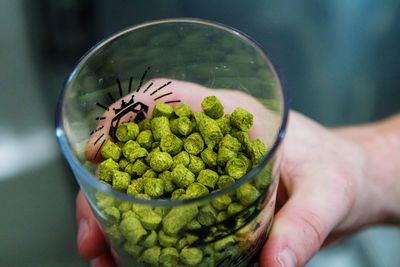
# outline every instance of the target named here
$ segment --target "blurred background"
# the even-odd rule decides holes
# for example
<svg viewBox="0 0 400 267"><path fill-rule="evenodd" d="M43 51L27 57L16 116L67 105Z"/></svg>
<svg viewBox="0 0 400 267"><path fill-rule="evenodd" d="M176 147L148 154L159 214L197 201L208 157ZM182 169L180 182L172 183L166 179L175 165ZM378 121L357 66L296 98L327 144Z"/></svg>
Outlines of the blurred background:
<svg viewBox="0 0 400 267"><path fill-rule="evenodd" d="M22 1L0 1L0 215L0 266L88 266L88 262L79 258L75 243L75 197L78 187L56 144L54 129L54 115L58 94L66 77L82 54L100 40L121 29L149 20L172 17L194 17L214 20L234 27L249 35L261 44L283 75L290 94L291 107L328 126L364 123L385 117L400 110L400 2L396 0L375 1L371 0L294 1L284 0L254 1L227 0L215 1L174 0L166 1L149 0L145 1L44 0ZM322 251L309 263L308 267L359 266L400 267L400 227L381 226L368 229Z"/></svg>

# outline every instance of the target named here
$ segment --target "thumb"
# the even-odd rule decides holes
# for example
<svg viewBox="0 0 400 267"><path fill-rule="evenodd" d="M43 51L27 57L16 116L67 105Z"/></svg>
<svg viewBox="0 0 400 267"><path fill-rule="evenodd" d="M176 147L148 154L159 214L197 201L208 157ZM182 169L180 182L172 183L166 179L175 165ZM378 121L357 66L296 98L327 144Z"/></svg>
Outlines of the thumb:
<svg viewBox="0 0 400 267"><path fill-rule="evenodd" d="M288 201L276 215L273 227L267 242L262 251L260 261L261 266L276 267L287 267L304 266L320 248L328 235L332 230L344 217L348 212L350 204L345 195L340 193L345 187L345 179L331 179L327 175L321 182L322 174L315 179L309 176L305 179L300 179L294 186Z"/></svg>

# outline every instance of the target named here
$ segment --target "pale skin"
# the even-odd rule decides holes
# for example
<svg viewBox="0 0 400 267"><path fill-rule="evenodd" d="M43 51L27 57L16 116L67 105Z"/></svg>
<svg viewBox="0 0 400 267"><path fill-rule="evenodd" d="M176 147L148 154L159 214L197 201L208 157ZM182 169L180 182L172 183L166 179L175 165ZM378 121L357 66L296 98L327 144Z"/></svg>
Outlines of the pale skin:
<svg viewBox="0 0 400 267"><path fill-rule="evenodd" d="M304 266L317 252L324 245L367 226L375 224L400 223L400 143L400 116L396 116L383 121L372 124L334 129L327 129L297 112L291 111L285 139L283 143L283 156L277 200L277 209L271 232L260 256L260 266L283 267ZM236 106L244 107L254 114L255 122L251 134L256 137L260 131L276 126L279 120L273 113L264 109L252 97L236 91L213 91L197 85L174 81L176 93L174 96L189 104L196 110L200 110L199 100L212 93L220 98L229 113ZM110 250L85 198L80 192L77 197L78 246L80 255L84 258L91 260L93 266L115 266ZM187 96L181 88L187 90L189 85L192 93ZM273 137L265 136L264 141L269 145ZM166 79L156 79L155 83L164 84ZM93 156L93 151L86 149L87 156ZM270 120L260 120L266 115Z"/></svg>

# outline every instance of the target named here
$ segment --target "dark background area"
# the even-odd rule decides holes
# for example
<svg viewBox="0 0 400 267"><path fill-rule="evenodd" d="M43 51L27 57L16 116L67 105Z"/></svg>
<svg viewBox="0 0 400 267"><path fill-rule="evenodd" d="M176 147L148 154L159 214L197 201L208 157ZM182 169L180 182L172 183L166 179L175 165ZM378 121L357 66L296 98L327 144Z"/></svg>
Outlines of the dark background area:
<svg viewBox="0 0 400 267"><path fill-rule="evenodd" d="M385 117L400 110L400 3L395 0L375 1L371 0L295 1L284 0L256 1L225 0L221 1L167 1L155 0L145 1L43 0L19 1L0 1L0 185L0 266L85 266L89 264L80 259L76 251L75 236L74 199L78 188L73 176L59 152L54 133L54 115L58 94L66 77L72 70L74 65L89 48L101 40L122 29L145 21L173 17L194 17L212 20L231 26L249 35L263 47L283 75L289 94L291 107L327 126L332 126L365 123ZM398 228L381 227L368 230L320 253L309 265L314 266L399 266L400 232Z"/></svg>

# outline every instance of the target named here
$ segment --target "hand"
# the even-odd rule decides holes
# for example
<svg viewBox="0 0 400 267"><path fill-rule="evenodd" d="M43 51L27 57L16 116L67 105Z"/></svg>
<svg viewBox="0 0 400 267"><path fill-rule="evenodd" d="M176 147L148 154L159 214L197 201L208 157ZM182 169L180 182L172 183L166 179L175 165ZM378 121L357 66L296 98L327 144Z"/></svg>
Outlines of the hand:
<svg viewBox="0 0 400 267"><path fill-rule="evenodd" d="M375 189L371 167L374 166L365 145L368 142L361 142L355 137L361 134L346 130L328 130L307 118L295 112L291 112L287 133L284 143L284 154L281 169L281 178L278 190L278 208L269 238L261 254L260 260L261 266L276 267L292 267L305 265L322 246L372 223L388 221L388 214L383 207L388 206L381 201L386 197Z"/></svg>

